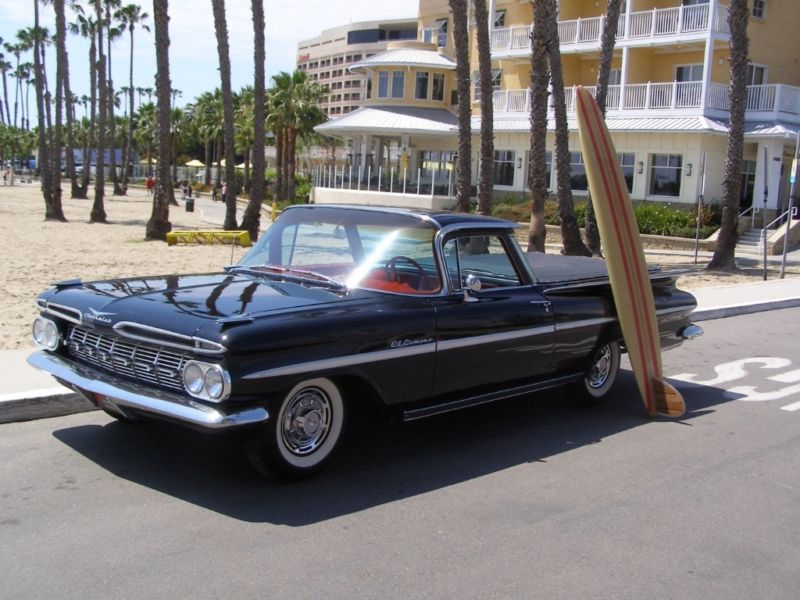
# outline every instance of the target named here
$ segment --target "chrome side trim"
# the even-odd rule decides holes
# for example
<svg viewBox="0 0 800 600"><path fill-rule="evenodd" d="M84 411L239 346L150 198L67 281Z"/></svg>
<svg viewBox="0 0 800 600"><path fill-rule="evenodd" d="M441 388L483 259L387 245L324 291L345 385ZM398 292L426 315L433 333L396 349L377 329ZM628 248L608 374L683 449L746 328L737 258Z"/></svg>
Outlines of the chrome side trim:
<svg viewBox="0 0 800 600"><path fill-rule="evenodd" d="M555 328L556 332L564 331L568 330L602 325L608 323L614 322L616 319L609 317L605 317L601 318L587 319L571 322L556 323Z"/></svg>
<svg viewBox="0 0 800 600"><path fill-rule="evenodd" d="M115 324L112 328L123 337L157 345L172 347L204 354L218 355L226 352L226 347L221 344L202 338L180 334L165 330L128 321L122 321ZM139 331L144 333L135 333Z"/></svg>
<svg viewBox="0 0 800 600"><path fill-rule="evenodd" d="M80 311L74 308L59 304L47 302L44 309L45 311L53 315L75 324L82 325L82 316Z"/></svg>
<svg viewBox="0 0 800 600"><path fill-rule="evenodd" d="M247 380L290 375L303 374L310 372L339 368L369 363L421 355L435 352L436 348L435 342L431 342L399 348L389 349L331 358L277 367L252 373L242 378Z"/></svg>
<svg viewBox="0 0 800 600"><path fill-rule="evenodd" d="M442 341L438 342L437 351L444 351L462 348L477 345L507 341L534 336L554 333L554 325L543 326L492 334L488 334Z"/></svg>
<svg viewBox="0 0 800 600"><path fill-rule="evenodd" d="M269 412L262 407L248 408L238 412L226 413L178 394L155 390L119 379L110 375L65 359L57 355L43 351L38 351L29 356L27 360L28 364L52 375L58 380L81 390L83 394L87 392L109 397L111 410L118 406L122 410L129 408L179 421L185 424L211 430L222 430L242 426L266 422L269 418Z"/></svg>

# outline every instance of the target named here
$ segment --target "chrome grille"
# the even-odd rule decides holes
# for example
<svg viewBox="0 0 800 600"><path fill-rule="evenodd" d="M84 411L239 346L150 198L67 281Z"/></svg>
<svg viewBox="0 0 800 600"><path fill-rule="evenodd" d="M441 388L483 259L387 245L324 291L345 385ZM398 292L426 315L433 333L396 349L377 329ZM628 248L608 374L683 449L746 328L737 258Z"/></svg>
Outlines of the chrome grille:
<svg viewBox="0 0 800 600"><path fill-rule="evenodd" d="M131 342L112 334L101 333L83 326L71 326L67 336L67 347L71 356L81 362L105 369L115 374L169 389L183 391L182 374L183 366L193 356L142 342Z"/></svg>

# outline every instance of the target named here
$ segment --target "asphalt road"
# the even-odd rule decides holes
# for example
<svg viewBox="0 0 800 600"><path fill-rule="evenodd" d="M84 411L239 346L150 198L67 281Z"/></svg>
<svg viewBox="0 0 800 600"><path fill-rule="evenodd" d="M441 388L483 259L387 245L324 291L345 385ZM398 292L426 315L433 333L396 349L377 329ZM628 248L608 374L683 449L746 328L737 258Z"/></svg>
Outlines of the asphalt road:
<svg viewBox="0 0 800 600"><path fill-rule="evenodd" d="M613 398L602 408L586 408L560 391L402 425L366 420L353 430L334 464L317 479L290 486L260 482L236 448L159 425L122 425L97 412L0 427L0 594L4 598L562 598L796 598L800 557L800 364L800 308L703 323L706 336L664 355L665 371L684 393L690 411L681 422L646 419L629 370L618 380Z"/></svg>

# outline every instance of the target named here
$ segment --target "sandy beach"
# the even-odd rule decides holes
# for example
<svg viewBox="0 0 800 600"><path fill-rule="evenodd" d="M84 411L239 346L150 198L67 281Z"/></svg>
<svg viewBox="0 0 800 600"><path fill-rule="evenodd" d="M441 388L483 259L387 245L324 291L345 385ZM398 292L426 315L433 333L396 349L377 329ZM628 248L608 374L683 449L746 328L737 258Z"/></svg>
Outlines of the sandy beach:
<svg viewBox="0 0 800 600"><path fill-rule="evenodd" d="M0 187L0 231L4 249L0 272L4 292L0 320L0 349L31 348L30 325L36 313L34 298L52 282L74 278L87 281L106 278L174 273L199 273L213 271L238 260L246 250L237 247L233 251L227 246L168 246L162 242L144 242L145 228L153 202L143 189L131 189L128 196L116 197L107 192L105 202L108 224L89 224L92 201L65 198L63 204L68 223L44 222L44 203L39 185L35 183ZM678 285L686 289L761 281L761 268L750 268L736 274L711 274L701 270L682 277ZM202 221L200 212L186 213L183 207L171 207L170 218L174 229L211 229L215 227ZM693 257L665 254L654 251L647 253L648 261L666 266L693 266ZM788 266L787 277L800 277L800 266ZM777 279L779 264L772 264L768 274L769 279Z"/></svg>

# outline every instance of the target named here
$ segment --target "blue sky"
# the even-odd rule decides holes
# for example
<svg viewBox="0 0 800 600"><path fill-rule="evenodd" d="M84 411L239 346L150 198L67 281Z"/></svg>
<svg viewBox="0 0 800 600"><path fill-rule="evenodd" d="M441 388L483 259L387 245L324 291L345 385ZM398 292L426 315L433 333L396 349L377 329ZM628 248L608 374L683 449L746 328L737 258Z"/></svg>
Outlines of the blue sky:
<svg viewBox="0 0 800 600"><path fill-rule="evenodd" d="M279 71L294 70L297 42L315 36L322 30L348 23L375 19L416 18L419 0L394 0L389 3L372 0L264 0L266 23L266 70L268 78ZM218 59L210 0L170 0L170 67L173 86L182 92L177 105L188 103L201 93L219 86ZM253 82L253 33L249 0L226 0L226 6L232 69L232 83L235 90ZM139 87L154 87L155 61L154 41L152 29L152 2L145 0L138 3L150 16L151 33L138 29L135 34L135 49L134 86ZM7 42L15 39L17 30L33 24L33 2L29 0L0 0L0 37ZM76 95L88 94L88 44L83 40L70 36L69 52L72 89ZM127 34L115 43L112 64L115 88L128 84L129 38ZM44 25L54 31L52 9L39 3ZM9 81L10 102L13 103L13 83ZM6 59L13 63L14 59L6 54Z"/></svg>

